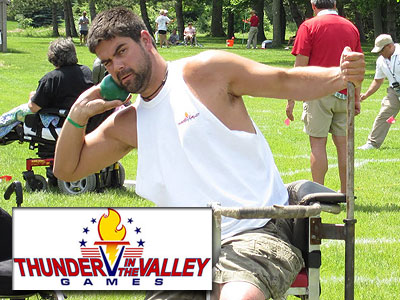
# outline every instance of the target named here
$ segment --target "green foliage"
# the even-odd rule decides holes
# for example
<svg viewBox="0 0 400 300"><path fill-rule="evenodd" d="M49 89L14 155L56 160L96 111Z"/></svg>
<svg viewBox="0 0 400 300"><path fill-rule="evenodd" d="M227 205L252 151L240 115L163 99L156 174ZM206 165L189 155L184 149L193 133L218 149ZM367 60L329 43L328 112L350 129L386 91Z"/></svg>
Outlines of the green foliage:
<svg viewBox="0 0 400 300"><path fill-rule="evenodd" d="M34 21L30 18L26 18L21 14L19 14L15 16L16 21L18 22L18 26L23 29L25 29L31 26L33 22Z"/></svg>

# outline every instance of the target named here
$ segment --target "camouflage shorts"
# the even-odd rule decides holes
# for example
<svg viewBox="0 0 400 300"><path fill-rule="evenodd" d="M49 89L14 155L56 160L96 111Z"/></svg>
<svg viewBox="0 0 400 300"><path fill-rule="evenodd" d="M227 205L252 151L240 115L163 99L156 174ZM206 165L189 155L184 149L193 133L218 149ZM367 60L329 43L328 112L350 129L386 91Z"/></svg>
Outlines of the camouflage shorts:
<svg viewBox="0 0 400 300"><path fill-rule="evenodd" d="M284 294L296 277L303 265L303 261L300 250L290 244L293 224L292 220L272 220L261 228L244 232L222 241L220 258L214 269L214 282L223 284L223 283L239 281L251 283L260 289L264 294L266 299L273 298L278 298ZM146 299L151 300L156 300L167 299L171 300L194 299L205 299L205 293L200 291L151 291L146 294Z"/></svg>

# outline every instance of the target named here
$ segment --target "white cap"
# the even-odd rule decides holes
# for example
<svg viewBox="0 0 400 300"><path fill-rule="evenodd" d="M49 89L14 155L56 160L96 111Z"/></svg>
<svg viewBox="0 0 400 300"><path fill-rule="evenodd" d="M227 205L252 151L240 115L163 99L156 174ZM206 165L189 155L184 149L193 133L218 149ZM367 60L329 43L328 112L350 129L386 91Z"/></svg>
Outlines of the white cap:
<svg viewBox="0 0 400 300"><path fill-rule="evenodd" d="M394 43L393 42L392 38L390 35L386 34L382 34L378 36L375 41L375 47L370 51L373 53L379 53L386 45Z"/></svg>

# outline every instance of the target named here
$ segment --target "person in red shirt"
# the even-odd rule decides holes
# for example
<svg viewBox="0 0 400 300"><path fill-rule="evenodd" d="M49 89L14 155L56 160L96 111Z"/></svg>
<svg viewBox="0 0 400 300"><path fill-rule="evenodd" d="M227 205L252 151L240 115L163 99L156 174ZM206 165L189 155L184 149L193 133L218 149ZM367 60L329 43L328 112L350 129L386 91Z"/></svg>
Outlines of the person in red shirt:
<svg viewBox="0 0 400 300"><path fill-rule="evenodd" d="M250 23L250 29L248 35L247 48L250 49L252 45L255 50L257 47L257 37L259 20L258 16L256 14L255 10L252 10L250 13L251 17L247 20L247 23Z"/></svg>
<svg viewBox="0 0 400 300"><path fill-rule="evenodd" d="M362 52L358 30L351 22L337 14L335 0L311 0L312 8L316 16L302 23L298 30L293 49L292 54L296 56L295 67L304 66L313 66L332 67L340 65L340 57L344 47L349 46L353 51ZM303 112L302 119L305 124L304 130L309 136L311 151L310 161L313 181L323 184L328 168L328 163L326 147L328 133L332 133L332 138L337 150L339 173L342 193L346 188L346 150L347 90L342 90L321 99L303 104ZM290 120L294 120L293 113L294 101L289 100L286 109L286 115ZM356 89L356 114L360 113L360 106L359 89Z"/></svg>

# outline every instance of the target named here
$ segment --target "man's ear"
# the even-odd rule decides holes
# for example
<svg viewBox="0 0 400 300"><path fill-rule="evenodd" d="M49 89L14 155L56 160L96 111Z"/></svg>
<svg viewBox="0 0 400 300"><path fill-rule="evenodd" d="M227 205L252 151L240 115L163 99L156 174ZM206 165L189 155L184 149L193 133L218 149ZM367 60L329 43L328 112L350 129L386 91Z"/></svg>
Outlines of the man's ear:
<svg viewBox="0 0 400 300"><path fill-rule="evenodd" d="M141 40L145 48L149 50L152 48L154 48L153 41L153 39L149 32L146 30L142 30L141 33Z"/></svg>

